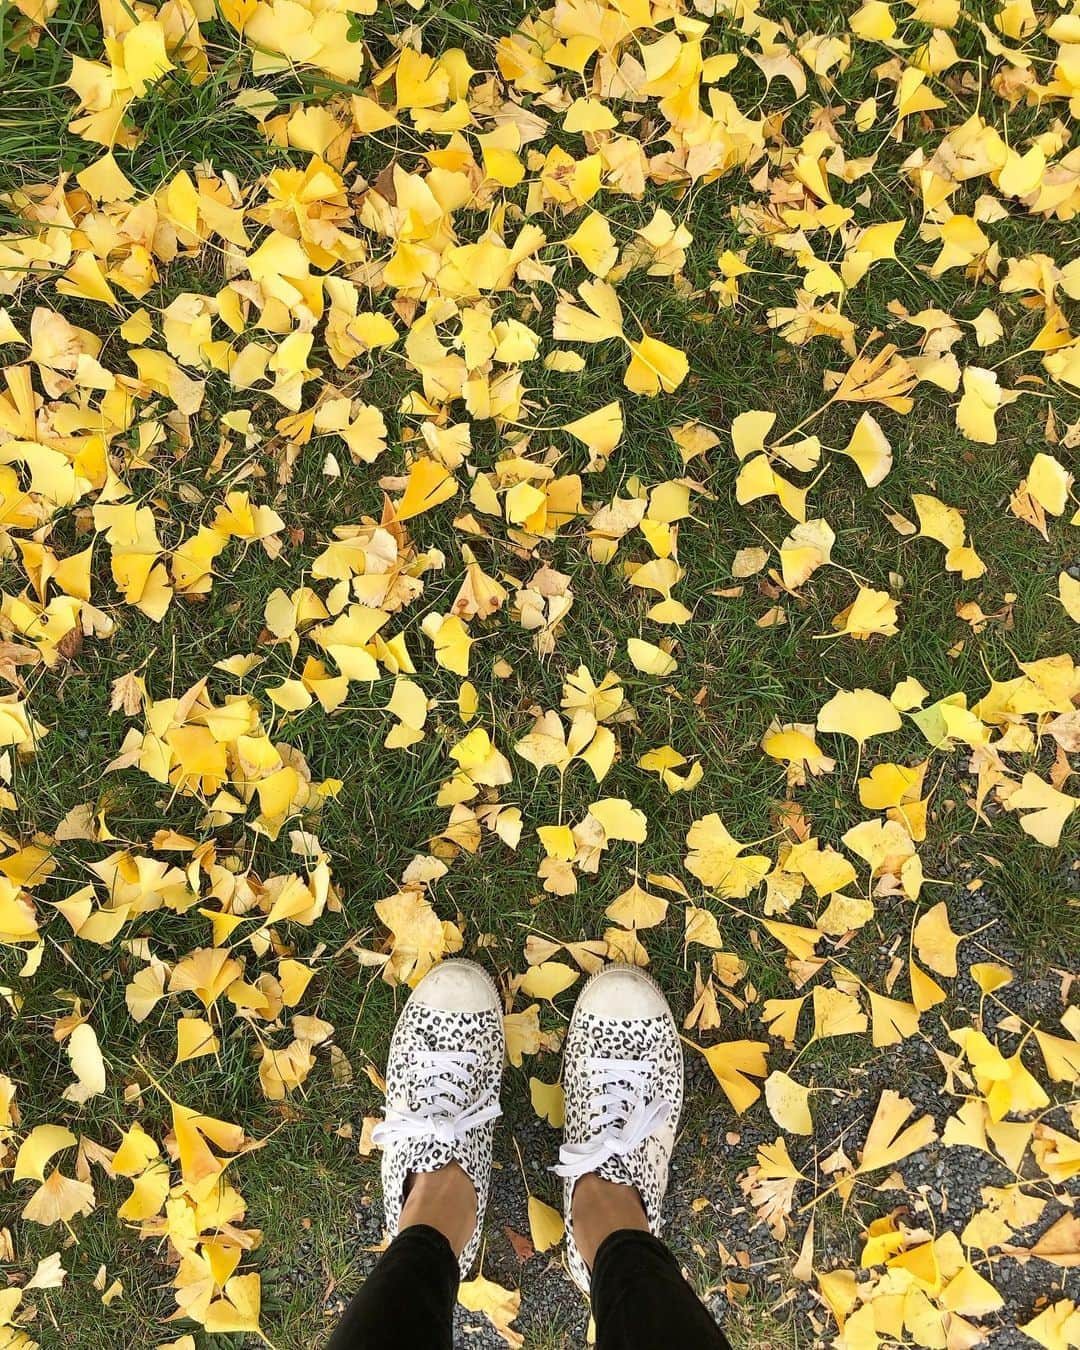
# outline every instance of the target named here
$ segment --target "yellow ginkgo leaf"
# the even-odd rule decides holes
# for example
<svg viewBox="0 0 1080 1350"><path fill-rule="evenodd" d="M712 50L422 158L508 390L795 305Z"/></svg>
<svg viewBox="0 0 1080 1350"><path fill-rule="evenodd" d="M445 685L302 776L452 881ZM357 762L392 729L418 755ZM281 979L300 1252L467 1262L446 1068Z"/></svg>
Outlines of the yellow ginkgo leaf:
<svg viewBox="0 0 1080 1350"><path fill-rule="evenodd" d="M136 1022L143 1022L154 1007L165 995L165 985L167 969L163 962L158 961L144 967L136 973L131 981L125 988L125 1000L129 1013Z"/></svg>
<svg viewBox="0 0 1080 1350"><path fill-rule="evenodd" d="M56 1153L77 1143L77 1137L63 1125L43 1124L34 1127L21 1143L16 1155L12 1177L14 1181L29 1179L43 1180L45 1166Z"/></svg>
<svg viewBox="0 0 1080 1350"><path fill-rule="evenodd" d="M177 1044L175 1063L179 1063L205 1055L217 1053L220 1044L209 1023L204 1018L181 1017L176 1022Z"/></svg>
<svg viewBox="0 0 1080 1350"><path fill-rule="evenodd" d="M65 1177L55 1168L43 1182L27 1202L20 1215L24 1219L47 1227L58 1222L69 1223L77 1215L91 1213L95 1203L95 1194L92 1184Z"/></svg>
<svg viewBox="0 0 1080 1350"><path fill-rule="evenodd" d="M1026 477L1026 492L1048 513L1055 516L1062 515L1067 506L1069 494L1074 478L1055 457L1045 452L1040 452L1034 456Z"/></svg>
<svg viewBox="0 0 1080 1350"><path fill-rule="evenodd" d="M616 116L600 100L589 98L576 98L564 114L563 129L570 133L591 132L614 129L617 124Z"/></svg>
<svg viewBox="0 0 1080 1350"><path fill-rule="evenodd" d="M162 1161L157 1161L148 1166L141 1174L132 1178L132 1191L117 1211L117 1217L129 1223L141 1223L152 1218L160 1212L171 1188L171 1179L168 1165Z"/></svg>
<svg viewBox="0 0 1080 1350"><path fill-rule="evenodd" d="M108 152L75 176L81 187L96 201L113 202L128 201L136 195L136 190L121 170L113 154ZM141 337L135 332L123 332L124 339L137 345L150 335L148 329Z"/></svg>
<svg viewBox="0 0 1080 1350"><path fill-rule="evenodd" d="M971 964L968 972L983 994L988 994L1008 985L1013 981L1013 971L1008 967L995 962L984 962Z"/></svg>
<svg viewBox="0 0 1080 1350"><path fill-rule="evenodd" d="M915 845L902 821L890 819L886 821L875 820L865 821L846 831L842 837L845 847L868 863L874 876L902 876L904 867L916 854Z"/></svg>
<svg viewBox="0 0 1080 1350"><path fill-rule="evenodd" d="M422 688L407 676L399 675L395 680L392 694L386 709L399 720L388 732L383 744L389 749L407 748L423 739L428 709L428 700Z"/></svg>
<svg viewBox="0 0 1080 1350"><path fill-rule="evenodd" d="M731 571L733 577L740 580L756 575L764 569L769 559L769 554L766 549L758 547L750 547L738 550L734 556Z"/></svg>
<svg viewBox="0 0 1080 1350"><path fill-rule="evenodd" d="M1080 1082L1080 1041L1055 1036L1036 1028L1033 1034L1043 1056L1048 1075L1053 1082Z"/></svg>
<svg viewBox="0 0 1080 1350"><path fill-rule="evenodd" d="M866 640L873 636L890 636L898 633L898 602L885 592L861 585L855 601L833 619L833 627L843 634L859 640Z"/></svg>
<svg viewBox="0 0 1080 1350"><path fill-rule="evenodd" d="M876 1048L896 1044L919 1032L919 1010L916 1006L871 990L869 994L872 1022L872 1043Z"/></svg>
<svg viewBox="0 0 1080 1350"><path fill-rule="evenodd" d="M556 307L553 326L553 336L556 341L574 341L592 343L622 336L623 328L622 310L614 289L604 281L583 282L577 291L589 309L584 309L566 300L560 301Z"/></svg>
<svg viewBox="0 0 1080 1350"><path fill-rule="evenodd" d="M1005 1301L992 1284L976 1271L970 1263L965 1262L952 1277L941 1291L941 1306L950 1312L968 1317L983 1317L1004 1307Z"/></svg>
<svg viewBox="0 0 1080 1350"><path fill-rule="evenodd" d="M869 689L862 688L849 691L841 690L820 709L817 718L817 729L821 732L843 734L855 740L860 747L871 737L899 730L902 724L899 713L889 699Z"/></svg>
<svg viewBox="0 0 1080 1350"><path fill-rule="evenodd" d="M776 412L760 410L751 410L737 415L732 421L730 430L734 449L738 459L743 460L764 450L767 438L777 419Z"/></svg>
<svg viewBox="0 0 1080 1350"><path fill-rule="evenodd" d="M412 464L404 494L395 507L395 514L399 521L409 520L447 501L455 495L459 486L447 468L435 459L417 458Z"/></svg>
<svg viewBox="0 0 1080 1350"><path fill-rule="evenodd" d="M165 33L162 24L156 20L145 19L129 28L122 41L122 51L124 70L134 95L141 98L147 92L147 87L162 75L175 68L166 51Z"/></svg>
<svg viewBox="0 0 1080 1350"><path fill-rule="evenodd" d="M860 353L838 379L833 396L837 401L864 402L880 402L902 416L912 410L913 400L907 395L917 379L915 370L892 343L886 343L873 354Z"/></svg>
<svg viewBox="0 0 1080 1350"><path fill-rule="evenodd" d="M506 1289L481 1275L460 1285L458 1291L458 1302L469 1311L484 1313L506 1343L514 1350L520 1350L524 1343L524 1337L511 1326L520 1309L521 1296L519 1291Z"/></svg>
<svg viewBox="0 0 1080 1350"><path fill-rule="evenodd" d="M685 864L688 870L706 886L722 896L730 898L745 898L761 882L771 865L771 860L764 855L744 854L745 845L738 842L729 833L718 815L712 813L693 823L685 838L689 851Z"/></svg>
<svg viewBox="0 0 1080 1350"><path fill-rule="evenodd" d="M913 1004L920 1013L946 1000L947 996L945 990L914 962L909 961L909 975Z"/></svg>
<svg viewBox="0 0 1080 1350"><path fill-rule="evenodd" d="M150 1135L145 1132L139 1123L135 1122L124 1134L120 1145L113 1157L111 1165L114 1171L123 1176L135 1176L141 1174L153 1162L160 1157L160 1148Z"/></svg>
<svg viewBox="0 0 1080 1350"><path fill-rule="evenodd" d="M650 894L635 880L630 887L623 891L605 910L606 915L616 923L627 929L642 929L652 927L664 921L668 910L668 902L662 897Z"/></svg>
<svg viewBox="0 0 1080 1350"><path fill-rule="evenodd" d="M594 275L600 278L604 278L614 265L618 256L618 248L607 220L597 212L590 212L582 221L574 232L564 241L567 247L580 258Z"/></svg>
<svg viewBox="0 0 1080 1350"><path fill-rule="evenodd" d="M761 744L762 751L771 758L784 761L791 765L803 766L813 777L831 772L836 763L822 752L812 734L814 729L810 724L782 726L775 724L763 738Z"/></svg>
<svg viewBox="0 0 1080 1350"><path fill-rule="evenodd" d="M822 849L816 839L809 839L790 848L784 861L784 869L804 876L811 884L819 897L828 896L854 882L858 876L851 862L830 846Z"/></svg>
<svg viewBox="0 0 1080 1350"><path fill-rule="evenodd" d="M863 927L874 918L875 908L872 901L862 896L850 896L840 893L834 893L831 897L827 906L816 918L816 926L823 932L831 936L839 937L849 932Z"/></svg>
<svg viewBox="0 0 1080 1350"><path fill-rule="evenodd" d="M883 1089L863 1147L861 1159L856 1170L859 1175L893 1165L921 1149L937 1138L933 1117L927 1114L905 1127L905 1123L915 1110L912 1103L891 1089Z"/></svg>
<svg viewBox="0 0 1080 1350"><path fill-rule="evenodd" d="M997 180L998 190L1005 196L1024 197L1038 185L1047 167L1045 154L1041 146L1034 144L1023 155L1010 147L1005 165L1000 169Z"/></svg>
<svg viewBox="0 0 1080 1350"><path fill-rule="evenodd" d="M628 657L636 669L645 675L664 676L672 673L678 667L675 658L657 646L642 639L629 638L626 645Z"/></svg>
<svg viewBox="0 0 1080 1350"><path fill-rule="evenodd" d="M685 353L653 337L643 336L639 341L628 341L631 360L624 377L624 385L633 392L653 396L661 392L672 393L686 378L689 368L689 364Z"/></svg>
<svg viewBox="0 0 1080 1350"><path fill-rule="evenodd" d="M623 420L621 404L616 400L565 425L561 428L586 445L590 452L589 471L597 471L605 466L608 458L619 442L623 433Z"/></svg>
<svg viewBox="0 0 1080 1350"><path fill-rule="evenodd" d="M839 1329L843 1332L848 1317L854 1308L858 1299L858 1289L855 1271L840 1269L830 1272L815 1272L817 1283L823 1299L836 1319Z"/></svg>
<svg viewBox="0 0 1080 1350"><path fill-rule="evenodd" d="M990 370L969 365L963 372L963 394L956 410L956 424L961 433L969 439L980 443L993 445L997 443L998 433L995 417L1001 408L1019 397L1019 392L1004 390L1000 387L996 373Z"/></svg>
<svg viewBox="0 0 1080 1350"><path fill-rule="evenodd" d="M764 1083L766 1103L773 1120L783 1129L792 1133L808 1135L813 1133L813 1122L809 1107L809 1090L781 1070L773 1070Z"/></svg>
<svg viewBox="0 0 1080 1350"><path fill-rule="evenodd" d="M228 1154L236 1154L244 1147L245 1137L241 1127L175 1102L171 1102L173 1130L182 1176L189 1185L200 1187L204 1183L215 1184L225 1164L222 1158L214 1154L210 1144Z"/></svg>
<svg viewBox="0 0 1080 1350"><path fill-rule="evenodd" d="M521 1067L524 1055L536 1054L540 1048L539 1005L533 1004L521 1012L504 1015L503 1019L507 1050L507 1058L513 1067Z"/></svg>
<svg viewBox="0 0 1080 1350"><path fill-rule="evenodd" d="M60 1252L55 1252L40 1259L32 1276L22 1287L23 1290L61 1288L68 1272L62 1266ZM11 1350L26 1350L16 1340ZM0 1309L0 1326L5 1325L5 1317Z"/></svg>
<svg viewBox="0 0 1080 1350"><path fill-rule="evenodd" d="M796 590L806 582L818 568L831 562L831 553L836 540L835 534L828 522L822 518L797 523L782 543L780 553L783 582L789 589Z"/></svg>
<svg viewBox="0 0 1080 1350"><path fill-rule="evenodd" d="M972 1027L963 1027L950 1031L950 1036L960 1046L970 1063L976 1084L985 1097L990 1120L996 1124L1013 1111L1020 1113L1042 1109L1049 1104L1049 1098L1041 1086L1022 1062L1020 1052L1008 1057L982 1032Z"/></svg>
<svg viewBox="0 0 1080 1350"><path fill-rule="evenodd" d="M63 1098L81 1105L86 1103L90 1098L105 1091L106 1083L106 1070L96 1034L89 1023L83 1022L73 1030L67 1042L67 1049L72 1069L76 1076L77 1082L64 1090Z"/></svg>
<svg viewBox="0 0 1080 1350"><path fill-rule="evenodd" d="M1018 1327L1023 1333L1047 1350L1073 1350L1080 1341L1080 1307L1071 1299L1061 1299L1047 1305L1030 1320Z"/></svg>
<svg viewBox="0 0 1080 1350"><path fill-rule="evenodd" d="M563 350L556 350L548 353L543 362L544 368L563 373L577 373L584 369L586 364L585 359L579 353Z"/></svg>
<svg viewBox="0 0 1080 1350"><path fill-rule="evenodd" d="M867 486L874 487L881 483L891 470L893 459L890 443L879 425L869 412L863 412L858 421L846 446L840 450L855 462Z"/></svg>
<svg viewBox="0 0 1080 1350"><path fill-rule="evenodd" d="M859 797L860 803L869 810L887 810L919 796L927 765L925 761L913 768L887 762L875 765L868 777L858 779Z"/></svg>
<svg viewBox="0 0 1080 1350"><path fill-rule="evenodd" d="M934 233L941 243L941 250L932 267L932 275L937 276L954 267L965 266L988 250L991 241L973 217L960 213L954 213L940 226L935 228Z"/></svg>
<svg viewBox="0 0 1080 1350"><path fill-rule="evenodd" d="M697 943L718 951L723 949L724 943L717 918L711 911L689 904L684 912L684 941L687 945Z"/></svg>
<svg viewBox="0 0 1080 1350"><path fill-rule="evenodd" d="M407 889L377 902L374 907L376 914L391 932L390 960L383 973L391 983L400 982L414 986L444 955L460 950L462 943L461 934L454 924L440 921L429 900L412 889Z"/></svg>
<svg viewBox="0 0 1080 1350"><path fill-rule="evenodd" d="M926 494L913 494L912 499L919 521L919 536L939 541L947 550L958 548L964 543L966 531L962 515L957 509L947 506L937 498Z"/></svg>
<svg viewBox="0 0 1080 1350"><path fill-rule="evenodd" d="M762 1019L772 1035L779 1038L789 1045L794 1044L799 1015L806 1000L806 996L788 999L766 999L763 1005Z"/></svg>
<svg viewBox="0 0 1080 1350"><path fill-rule="evenodd" d="M561 1214L530 1193L528 1200L528 1214L532 1243L537 1252L543 1252L558 1245L562 1240L565 1228Z"/></svg>
<svg viewBox="0 0 1080 1350"><path fill-rule="evenodd" d="M243 975L243 966L223 948L201 948L191 953L174 967L170 976L168 986L170 992L191 991L201 1000L206 1008L211 1007L231 983Z"/></svg>
<svg viewBox="0 0 1080 1350"><path fill-rule="evenodd" d="M735 482L736 499L741 506L761 498L776 496L783 509L797 522L806 521L806 502L808 489L798 487L774 470L767 454L757 454L748 459L739 470Z"/></svg>
<svg viewBox="0 0 1080 1350"><path fill-rule="evenodd" d="M523 993L530 997L552 1000L571 986L578 980L580 972L565 964L555 961L547 961L532 967L521 978L519 987Z"/></svg>
<svg viewBox="0 0 1080 1350"><path fill-rule="evenodd" d="M1074 797L1055 788L1032 772L1027 772L1019 785L1003 800L1006 810L1028 812L1020 817L1020 824L1025 833L1047 847L1055 847L1059 844L1065 824L1074 811L1080 806L1080 797Z"/></svg>
<svg viewBox="0 0 1080 1350"><path fill-rule="evenodd" d="M281 986L283 1003L288 1007L294 1007L299 1003L316 972L301 962L291 958L285 958L279 962L277 968L278 980Z"/></svg>
<svg viewBox="0 0 1080 1350"><path fill-rule="evenodd" d="M817 945L823 935L818 930L773 920L764 920L763 925L769 933L785 946L798 961L810 960L813 956Z"/></svg>
<svg viewBox="0 0 1080 1350"><path fill-rule="evenodd" d="M761 1096L761 1088L751 1081L752 1077L763 1078L768 1072L766 1056L770 1046L766 1043L745 1040L719 1043L707 1048L699 1047L735 1111L741 1114Z"/></svg>
<svg viewBox="0 0 1080 1350"><path fill-rule="evenodd" d="M849 25L853 33L866 41L889 42L896 34L896 22L891 13L889 5L882 0L864 0L862 6L850 16Z"/></svg>
<svg viewBox="0 0 1080 1350"><path fill-rule="evenodd" d="M1059 574L1058 581L1058 598L1065 611L1074 622L1080 624L1080 580L1064 571Z"/></svg>
<svg viewBox="0 0 1080 1350"><path fill-rule="evenodd" d="M857 997L837 988L818 985L813 989L814 1038L825 1038L839 1035L862 1034L867 1030L868 1021L859 1004Z"/></svg>
<svg viewBox="0 0 1080 1350"><path fill-rule="evenodd" d="M946 902L939 902L920 917L913 930L913 941L921 961L938 974L951 978L957 975L956 950L963 938L951 929Z"/></svg>
<svg viewBox="0 0 1080 1350"><path fill-rule="evenodd" d="M625 798L605 797L589 804L588 814L602 829L605 840L621 840L639 844L645 842L647 835L647 819L643 811L635 807Z"/></svg>
<svg viewBox="0 0 1080 1350"><path fill-rule="evenodd" d="M225 1282L222 1296L209 1304L203 1319L204 1329L210 1334L245 1333L258 1334L261 1300L261 1279L257 1273L233 1277Z"/></svg>
<svg viewBox="0 0 1080 1350"><path fill-rule="evenodd" d="M558 1083L549 1084L535 1077L530 1077L529 1082L531 1102L534 1110L539 1117L545 1120L555 1129L562 1129L565 1122L565 1103L563 1087Z"/></svg>
<svg viewBox="0 0 1080 1350"><path fill-rule="evenodd" d="M439 665L463 677L467 677L469 673L470 651L474 640L470 635L466 624L456 615L443 616L430 611L424 617L421 626L426 636L432 641L436 659Z"/></svg>
<svg viewBox="0 0 1080 1350"><path fill-rule="evenodd" d="M901 712L909 711L920 706L928 696L928 692L916 678L906 677L897 683L890 697L890 701L897 710Z"/></svg>
<svg viewBox="0 0 1080 1350"><path fill-rule="evenodd" d="M639 768L656 773L670 794L682 791L690 791L700 783L704 773L703 767L700 760L696 760L684 774L676 771L688 762L683 755L670 746L663 746L647 752L638 760Z"/></svg>

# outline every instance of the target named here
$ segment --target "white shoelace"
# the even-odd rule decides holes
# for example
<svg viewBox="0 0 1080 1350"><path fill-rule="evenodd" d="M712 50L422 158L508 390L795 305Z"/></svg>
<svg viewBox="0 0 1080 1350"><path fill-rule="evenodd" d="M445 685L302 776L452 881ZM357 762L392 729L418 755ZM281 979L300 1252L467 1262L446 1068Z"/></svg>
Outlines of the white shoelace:
<svg viewBox="0 0 1080 1350"><path fill-rule="evenodd" d="M585 1064L591 1097L593 1136L584 1142L565 1144L560 1148L560 1162L551 1170L565 1178L575 1178L596 1170L613 1157L624 1157L653 1135L668 1118L671 1106L664 1097L646 1097L646 1090L652 1067L648 1061L589 1056Z"/></svg>
<svg viewBox="0 0 1080 1350"><path fill-rule="evenodd" d="M428 1139L450 1146L462 1140L467 1133L502 1115L495 1085L474 1101L468 1102L475 1089L473 1080L479 1057L475 1051L431 1051L424 1054L422 1078L414 1074L411 1085L412 1093L418 1104L416 1108L387 1108L385 1119L372 1132L373 1141L384 1147L393 1142L416 1138Z"/></svg>

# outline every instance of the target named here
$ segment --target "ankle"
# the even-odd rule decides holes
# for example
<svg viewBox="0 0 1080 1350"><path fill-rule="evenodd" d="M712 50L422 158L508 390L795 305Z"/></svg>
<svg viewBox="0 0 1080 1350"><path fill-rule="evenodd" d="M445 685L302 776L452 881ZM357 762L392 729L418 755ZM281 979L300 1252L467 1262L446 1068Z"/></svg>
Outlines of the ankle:
<svg viewBox="0 0 1080 1350"><path fill-rule="evenodd" d="M575 1183L572 1199L572 1216L575 1241L587 1267L591 1272L599 1246L611 1233L627 1229L649 1232L649 1222L638 1190L633 1186L607 1181L595 1173L588 1173Z"/></svg>
<svg viewBox="0 0 1080 1350"><path fill-rule="evenodd" d="M407 1183L407 1191L398 1226L400 1231L412 1226L422 1225L434 1228L446 1237L456 1257L460 1256L475 1230L477 1215L477 1199L475 1189L467 1173L456 1162L452 1162L434 1171L413 1174Z"/></svg>

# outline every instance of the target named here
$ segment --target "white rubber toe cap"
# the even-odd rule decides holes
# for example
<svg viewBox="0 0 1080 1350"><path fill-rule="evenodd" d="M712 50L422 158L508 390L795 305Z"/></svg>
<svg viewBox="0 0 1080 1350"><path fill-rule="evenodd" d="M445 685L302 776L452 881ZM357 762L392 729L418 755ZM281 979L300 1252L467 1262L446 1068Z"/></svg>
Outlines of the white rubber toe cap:
<svg viewBox="0 0 1080 1350"><path fill-rule="evenodd" d="M427 973L414 990L410 999L425 1006L445 1011L462 1013L492 1010L496 1012L501 1011L498 995L491 980L482 967L468 960L446 960Z"/></svg>
<svg viewBox="0 0 1080 1350"><path fill-rule="evenodd" d="M598 1017L619 1020L651 1019L671 1016L667 1002L651 978L631 966L613 965L607 967L591 979L579 997L576 1010Z"/></svg>

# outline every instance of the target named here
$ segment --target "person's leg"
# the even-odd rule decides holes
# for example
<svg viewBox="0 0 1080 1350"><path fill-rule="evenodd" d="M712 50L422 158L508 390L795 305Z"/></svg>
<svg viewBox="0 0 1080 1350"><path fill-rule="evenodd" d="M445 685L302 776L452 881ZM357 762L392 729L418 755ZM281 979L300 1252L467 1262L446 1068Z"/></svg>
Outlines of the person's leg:
<svg viewBox="0 0 1080 1350"><path fill-rule="evenodd" d="M591 979L580 996L568 1030L565 1053L566 1129L557 1172L565 1178L564 1202L569 1270L577 1283L592 1298L599 1350L645 1350L669 1345L684 1350L726 1350L727 1341L680 1272L676 1262L658 1238L669 1164L682 1105L683 1073L681 1041L666 1001L652 980L634 967L612 966Z"/></svg>
<svg viewBox="0 0 1080 1350"><path fill-rule="evenodd" d="M635 1187L605 1180L595 1173L588 1173L577 1180L572 1196L573 1226L577 1247L588 1270L592 1271L598 1250L607 1237L618 1231L634 1229L649 1233L649 1224L638 1192Z"/></svg>
<svg viewBox="0 0 1080 1350"><path fill-rule="evenodd" d="M368 1279L350 1303L327 1346L327 1350L453 1350L453 1313L460 1277L457 1258L445 1235L431 1227L416 1225L402 1231L379 1260Z"/></svg>
<svg viewBox="0 0 1080 1350"><path fill-rule="evenodd" d="M476 1226L476 1191L467 1174L453 1162L434 1172L417 1174L410 1179L395 1238L353 1300L329 1343L328 1350L384 1350L393 1346L408 1350L447 1350L452 1346L453 1311L460 1279L459 1259Z"/></svg>
<svg viewBox="0 0 1080 1350"><path fill-rule="evenodd" d="M383 1148L382 1173L386 1228L394 1239L347 1310L329 1344L329 1350L451 1350L454 1306L460 1280L476 1258L489 1186L492 1142L504 1056L502 1013L494 986L481 969L469 962L450 960L429 973L412 993L397 1023L387 1063L386 1117L373 1136Z"/></svg>
<svg viewBox="0 0 1080 1350"><path fill-rule="evenodd" d="M596 1350L651 1350L655 1347L672 1346L684 1350L731 1350L725 1336L684 1278L673 1256L662 1242L651 1234L637 1190L589 1174L578 1181L573 1196L574 1227L582 1257L591 1272L591 1301L597 1332Z"/></svg>

